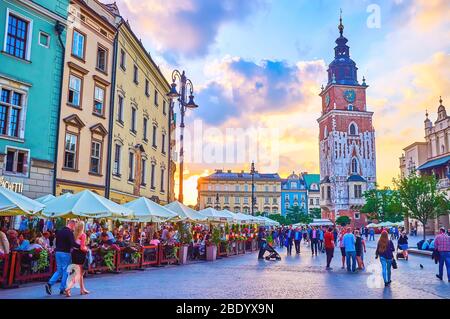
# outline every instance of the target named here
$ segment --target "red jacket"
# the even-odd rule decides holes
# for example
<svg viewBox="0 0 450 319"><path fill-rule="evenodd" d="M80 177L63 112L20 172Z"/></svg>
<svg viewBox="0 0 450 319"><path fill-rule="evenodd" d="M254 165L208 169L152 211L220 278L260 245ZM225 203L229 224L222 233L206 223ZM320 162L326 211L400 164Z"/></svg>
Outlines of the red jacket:
<svg viewBox="0 0 450 319"><path fill-rule="evenodd" d="M324 235L324 240L325 248L332 249L330 248L334 248L334 236L332 232L328 232L328 230Z"/></svg>

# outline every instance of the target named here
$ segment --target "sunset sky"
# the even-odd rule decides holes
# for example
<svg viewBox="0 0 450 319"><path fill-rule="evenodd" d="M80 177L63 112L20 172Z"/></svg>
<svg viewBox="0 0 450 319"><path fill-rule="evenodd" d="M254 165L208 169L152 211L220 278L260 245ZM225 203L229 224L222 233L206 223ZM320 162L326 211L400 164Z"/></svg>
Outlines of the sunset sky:
<svg viewBox="0 0 450 319"><path fill-rule="evenodd" d="M404 147L415 141L422 141L424 136L423 123L428 108L432 121L436 119L439 96L443 97L444 105L450 106L448 90L450 86L450 5L448 0L402 0L378 1L348 0L344 1L316 0L117 0L121 12L169 80L172 69L186 70L195 87L196 102L200 107L186 116L186 127L192 130L195 123L201 123L203 131L203 142L213 149L232 142L219 137L228 129L253 127L277 134L259 138L260 144L271 150L269 158L275 162L281 177L293 171L319 173L318 130L317 119L320 115L321 101L319 95L321 85L326 83L326 70L334 55L335 40L338 36L339 10L343 11L344 34L349 40L351 58L357 63L359 82L365 76L368 89L367 108L373 111L377 142L377 178L380 186L388 186L399 173L399 158ZM250 158L232 163L225 160L221 162L199 161L185 164L185 203L195 205L197 196L196 185L197 178L211 173L216 169L248 170L251 159L256 159L257 170L266 167L245 147L244 152L250 152ZM199 150L188 147L185 154L192 157ZM380 13L378 21L376 13L378 7Z"/></svg>

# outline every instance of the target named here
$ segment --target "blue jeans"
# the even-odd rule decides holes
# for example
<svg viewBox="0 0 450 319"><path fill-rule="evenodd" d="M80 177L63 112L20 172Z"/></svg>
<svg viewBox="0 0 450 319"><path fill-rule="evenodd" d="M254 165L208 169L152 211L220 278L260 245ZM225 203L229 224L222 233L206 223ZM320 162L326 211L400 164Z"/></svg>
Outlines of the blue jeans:
<svg viewBox="0 0 450 319"><path fill-rule="evenodd" d="M391 281L391 273L392 263L392 259L387 259L383 257L380 256L380 260L382 267L382 273L384 282L387 283Z"/></svg>
<svg viewBox="0 0 450 319"><path fill-rule="evenodd" d="M374 241L375 240L374 235L375 234L370 234L369 241L373 240Z"/></svg>
<svg viewBox="0 0 450 319"><path fill-rule="evenodd" d="M60 252L56 252L55 256L57 269L55 273L53 274L48 283L51 285L55 284L59 278L60 279L62 277L61 281L60 290L64 290L66 287L66 283L68 275L67 273L67 269L68 267L71 263L71 255L70 253Z"/></svg>
<svg viewBox="0 0 450 319"><path fill-rule="evenodd" d="M450 252L440 252L439 255L439 275L442 279L443 277L443 272L444 262L446 267L447 273L447 279L450 280Z"/></svg>
<svg viewBox="0 0 450 319"><path fill-rule="evenodd" d="M355 272L356 270L356 251L346 251L346 257L347 271L350 271ZM351 259L351 267L350 264L350 257Z"/></svg>

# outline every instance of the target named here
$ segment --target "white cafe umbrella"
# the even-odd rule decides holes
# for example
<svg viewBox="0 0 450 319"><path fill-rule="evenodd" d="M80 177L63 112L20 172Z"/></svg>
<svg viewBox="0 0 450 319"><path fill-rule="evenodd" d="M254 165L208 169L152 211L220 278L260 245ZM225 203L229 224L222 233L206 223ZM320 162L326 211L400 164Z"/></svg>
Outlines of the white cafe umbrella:
<svg viewBox="0 0 450 319"><path fill-rule="evenodd" d="M145 197L140 197L140 198L122 205L124 207L130 209L133 213L133 218L129 221L146 222L163 222L167 220L172 218L177 217L177 214L149 199Z"/></svg>
<svg viewBox="0 0 450 319"><path fill-rule="evenodd" d="M42 214L43 216L51 218L61 217L66 218L82 217L93 218L104 218L111 217L116 218L131 217L133 212L129 209L99 195L89 190L85 190L73 195L64 195L56 198L48 202Z"/></svg>
<svg viewBox="0 0 450 319"><path fill-rule="evenodd" d="M29 215L33 215L43 210L42 209L46 206L38 202L4 187L0 187L0 216L14 216L27 214Z"/></svg>
<svg viewBox="0 0 450 319"><path fill-rule="evenodd" d="M228 213L221 211L219 211L213 208L210 207L199 211L200 214L204 215L207 219L208 221L213 222L232 222L233 220L233 216Z"/></svg>
<svg viewBox="0 0 450 319"><path fill-rule="evenodd" d="M253 216L241 213L236 213L237 217L240 218L241 222L241 223L246 224L258 223L261 221L257 218L254 217L256 216Z"/></svg>
<svg viewBox="0 0 450 319"><path fill-rule="evenodd" d="M41 203L44 204L56 198L54 195L50 194L43 196L36 199L35 199L36 201Z"/></svg>
<svg viewBox="0 0 450 319"><path fill-rule="evenodd" d="M273 220L267 217L263 216L262 216L265 220L266 221L265 225L268 226L278 226L280 225L279 222Z"/></svg>
<svg viewBox="0 0 450 319"><path fill-rule="evenodd" d="M178 216L183 219L185 219L189 221L196 222L206 221L207 219L206 217L193 209L177 201L175 201L163 206L173 212Z"/></svg>

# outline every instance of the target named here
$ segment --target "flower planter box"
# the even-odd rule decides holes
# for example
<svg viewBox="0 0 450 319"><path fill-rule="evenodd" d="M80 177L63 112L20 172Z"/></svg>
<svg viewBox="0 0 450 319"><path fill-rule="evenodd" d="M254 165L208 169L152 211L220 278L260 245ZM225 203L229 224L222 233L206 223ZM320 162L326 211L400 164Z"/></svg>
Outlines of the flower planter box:
<svg viewBox="0 0 450 319"><path fill-rule="evenodd" d="M5 254L0 256L0 287L4 287L7 285L8 275L10 268L10 254Z"/></svg>
<svg viewBox="0 0 450 319"><path fill-rule="evenodd" d="M29 257L29 252L13 252L13 258L15 258L15 265L14 270L13 279L13 283L23 283L38 280L46 280L50 278L53 273L54 269L54 255L50 253L48 255L48 266L43 270L37 270L35 269L37 261Z"/></svg>
<svg viewBox="0 0 450 319"><path fill-rule="evenodd" d="M188 258L188 250L189 246L187 245L181 245L179 251L179 258L178 262L181 264L187 264Z"/></svg>
<svg viewBox="0 0 450 319"><path fill-rule="evenodd" d="M217 246L215 245L210 245L206 247L206 257L208 261L215 261L217 257Z"/></svg>
<svg viewBox="0 0 450 319"><path fill-rule="evenodd" d="M230 242L231 249L230 250L230 255L237 255L238 253L238 241L236 240L234 240Z"/></svg>
<svg viewBox="0 0 450 319"><path fill-rule="evenodd" d="M117 252L116 265L116 270L118 271L124 269L136 269L141 268L142 256L142 251L140 247L137 251L141 254L139 258L135 259L133 257L134 250L128 247L122 247L121 246L120 251Z"/></svg>
<svg viewBox="0 0 450 319"><path fill-rule="evenodd" d="M245 241L241 240L240 239L237 243L238 250L238 254L245 254Z"/></svg>
<svg viewBox="0 0 450 319"><path fill-rule="evenodd" d="M178 257L176 253L175 252L175 246L167 245L160 245L159 248L159 264L173 264L178 262Z"/></svg>
<svg viewBox="0 0 450 319"><path fill-rule="evenodd" d="M218 256L223 257L228 257L229 243L227 242L221 242L218 248Z"/></svg>
<svg viewBox="0 0 450 319"><path fill-rule="evenodd" d="M159 246L157 245L151 245L147 246L142 246L142 250L141 267L145 267L149 266L158 265L159 263Z"/></svg>
<svg viewBox="0 0 450 319"><path fill-rule="evenodd" d="M97 273L110 272L114 272L117 264L117 251L114 250L114 254L113 261L114 266L112 269L106 265L102 255L100 253L99 249L92 249L92 254L93 262L89 265L88 272L89 273L93 274Z"/></svg>
<svg viewBox="0 0 450 319"><path fill-rule="evenodd" d="M245 249L247 252L251 252L253 249L252 245L252 241L253 240L249 239L245 241Z"/></svg>

